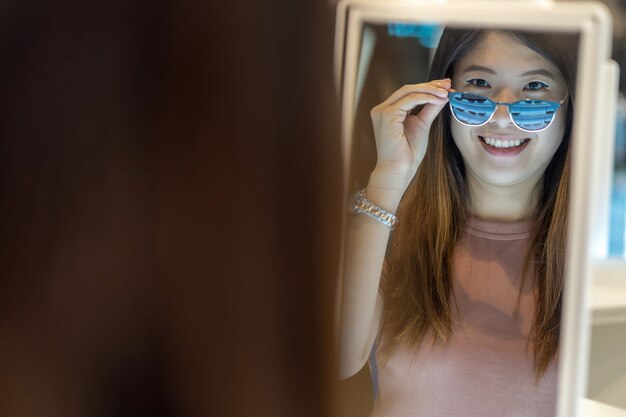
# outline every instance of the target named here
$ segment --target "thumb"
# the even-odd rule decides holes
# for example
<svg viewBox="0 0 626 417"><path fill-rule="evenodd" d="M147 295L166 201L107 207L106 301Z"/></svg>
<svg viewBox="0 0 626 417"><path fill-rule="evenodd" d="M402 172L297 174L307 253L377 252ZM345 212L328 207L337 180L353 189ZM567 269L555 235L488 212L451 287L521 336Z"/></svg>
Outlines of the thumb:
<svg viewBox="0 0 626 417"><path fill-rule="evenodd" d="M428 140L428 136L431 125L435 118L446 104L429 104L425 105L418 115L408 116L405 122L405 129L406 137L412 149L418 153L422 158Z"/></svg>
<svg viewBox="0 0 626 417"><path fill-rule="evenodd" d="M434 104L430 103L426 104L420 113L416 115L423 125L424 129L427 131L429 130L432 123L436 117L447 104L449 102L447 101L441 104Z"/></svg>

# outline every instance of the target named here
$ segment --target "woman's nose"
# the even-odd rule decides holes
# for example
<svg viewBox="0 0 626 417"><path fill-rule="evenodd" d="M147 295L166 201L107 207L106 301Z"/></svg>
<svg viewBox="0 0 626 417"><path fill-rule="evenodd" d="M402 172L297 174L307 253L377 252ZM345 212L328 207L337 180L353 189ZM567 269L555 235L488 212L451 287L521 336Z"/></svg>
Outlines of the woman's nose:
<svg viewBox="0 0 626 417"><path fill-rule="evenodd" d="M507 105L503 104L497 104L494 114L491 120L491 122L495 123L499 126L504 127L508 126L513 123L509 114L509 109ZM492 99L498 103L510 103L516 100L510 93L502 91L498 96Z"/></svg>
<svg viewBox="0 0 626 417"><path fill-rule="evenodd" d="M491 120L491 122L503 127L507 126L512 123L512 121L509 115L509 110L508 106L499 103L496 107L494 114Z"/></svg>

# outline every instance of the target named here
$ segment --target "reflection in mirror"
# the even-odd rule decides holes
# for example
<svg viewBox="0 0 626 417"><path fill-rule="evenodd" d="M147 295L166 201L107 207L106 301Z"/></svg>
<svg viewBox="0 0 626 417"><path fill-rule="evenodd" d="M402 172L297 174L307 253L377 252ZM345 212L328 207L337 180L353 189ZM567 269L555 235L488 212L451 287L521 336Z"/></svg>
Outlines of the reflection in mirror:
<svg viewBox="0 0 626 417"><path fill-rule="evenodd" d="M569 194L570 150L575 98L578 34L418 25L369 24L364 27L357 79L355 120L352 140L349 189L362 191L355 197L346 227L340 336L340 375L347 379L369 364L374 397L372 416L428 416L555 415Z"/></svg>

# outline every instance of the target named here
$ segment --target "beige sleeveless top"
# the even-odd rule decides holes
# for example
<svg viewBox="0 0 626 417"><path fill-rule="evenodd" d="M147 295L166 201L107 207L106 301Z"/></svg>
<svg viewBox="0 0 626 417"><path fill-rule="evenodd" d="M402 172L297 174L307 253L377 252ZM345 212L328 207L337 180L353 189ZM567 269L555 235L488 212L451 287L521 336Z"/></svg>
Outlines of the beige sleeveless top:
<svg viewBox="0 0 626 417"><path fill-rule="evenodd" d="M532 346L529 342L535 303L530 276L517 304L524 260L530 240L531 221L508 223L492 222L471 218L457 250L453 262L454 292L460 313L453 327L454 336L452 341L444 346L433 346L425 341L416 353L400 345L384 366L379 367L378 354L373 352L369 361L375 392L375 402L371 417L546 417L555 415L557 379L557 359L553 360L542 379L536 385L532 359Z"/></svg>

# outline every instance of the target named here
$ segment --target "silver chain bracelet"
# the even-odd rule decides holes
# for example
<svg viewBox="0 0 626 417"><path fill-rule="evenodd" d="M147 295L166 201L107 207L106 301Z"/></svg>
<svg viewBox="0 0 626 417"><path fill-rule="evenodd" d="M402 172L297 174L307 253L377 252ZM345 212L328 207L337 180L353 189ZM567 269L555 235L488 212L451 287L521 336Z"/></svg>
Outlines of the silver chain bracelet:
<svg viewBox="0 0 626 417"><path fill-rule="evenodd" d="M366 198L366 189L362 189L357 195L350 211L354 214L363 214L373 219L378 221L386 226L390 229L393 230L398 222L398 218L393 214L374 204Z"/></svg>

